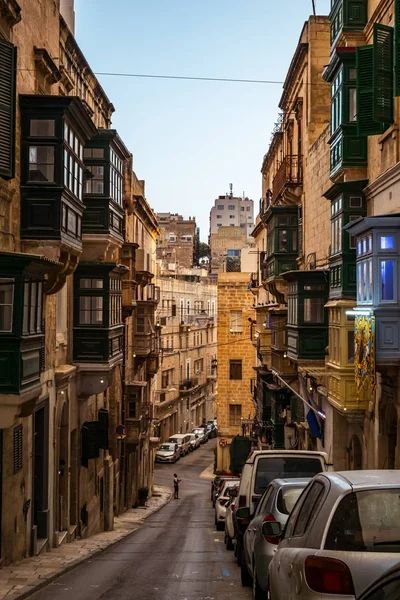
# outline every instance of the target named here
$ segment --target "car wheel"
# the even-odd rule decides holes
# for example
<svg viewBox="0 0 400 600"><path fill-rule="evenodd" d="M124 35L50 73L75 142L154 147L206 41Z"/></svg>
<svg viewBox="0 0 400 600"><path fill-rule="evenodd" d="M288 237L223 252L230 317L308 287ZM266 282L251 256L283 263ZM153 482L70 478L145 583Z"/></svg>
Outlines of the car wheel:
<svg viewBox="0 0 400 600"><path fill-rule="evenodd" d="M233 550L234 548L233 541L231 537L226 533L226 549L229 550Z"/></svg>
<svg viewBox="0 0 400 600"><path fill-rule="evenodd" d="M241 542L238 541L236 547L237 547L236 554L236 561L238 566L242 565L241 564L242 556L243 549L242 551L242 546Z"/></svg>
<svg viewBox="0 0 400 600"><path fill-rule="evenodd" d="M242 557L240 566L241 572L241 582L242 586L247 587L251 586L252 584L252 578L249 573L248 570L245 559L245 554L243 550L242 555Z"/></svg>
<svg viewBox="0 0 400 600"><path fill-rule="evenodd" d="M252 597L253 600L264 600L266 599L266 595L262 588L260 587L257 576L256 568L254 565L253 576Z"/></svg>

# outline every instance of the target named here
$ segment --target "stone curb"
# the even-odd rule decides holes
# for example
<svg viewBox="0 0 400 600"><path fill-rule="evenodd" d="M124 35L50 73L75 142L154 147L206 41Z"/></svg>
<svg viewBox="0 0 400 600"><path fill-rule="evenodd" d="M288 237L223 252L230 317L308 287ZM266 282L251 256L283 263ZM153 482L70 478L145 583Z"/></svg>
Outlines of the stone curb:
<svg viewBox="0 0 400 600"><path fill-rule="evenodd" d="M95 550L83 558L77 560L69 564L60 570L40 580L29 589L20 593L9 593L4 596L2 600L22 600L31 596L40 590L80 565L91 560L118 543L123 539L138 530L147 518L153 515L166 505L172 499L173 493L171 489L163 486L156 486L160 489L161 488L168 491L168 495L163 503L144 515L140 522L136 522L133 529L125 533L125 532L117 539L112 541L102 548Z"/></svg>
<svg viewBox="0 0 400 600"><path fill-rule="evenodd" d="M213 462L200 474L200 478L210 480L210 481L214 479L215 478L214 469L214 462Z"/></svg>

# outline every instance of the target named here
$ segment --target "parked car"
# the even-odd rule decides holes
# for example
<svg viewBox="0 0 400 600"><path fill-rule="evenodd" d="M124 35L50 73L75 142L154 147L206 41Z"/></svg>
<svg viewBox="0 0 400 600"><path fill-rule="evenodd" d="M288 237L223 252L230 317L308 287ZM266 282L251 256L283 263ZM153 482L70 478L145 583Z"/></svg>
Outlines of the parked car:
<svg viewBox="0 0 400 600"><path fill-rule="evenodd" d="M200 443L203 444L207 441L206 434L206 433L203 427L197 427L193 429L192 428L192 433L193 433L198 435L200 439Z"/></svg>
<svg viewBox="0 0 400 600"><path fill-rule="evenodd" d="M228 492L230 499L227 504L227 508L225 520L225 535L224 539L225 545L227 550L233 550L234 546L233 541L235 532L234 531L233 517L234 513L237 508L238 498L237 494L238 494L239 485L235 485L235 487L229 489Z"/></svg>
<svg viewBox="0 0 400 600"><path fill-rule="evenodd" d="M218 490L220 482L222 478L230 478L234 477L231 473L225 472L221 473L223 474L217 475L215 476L211 483L211 500L213 503L213 507L215 504L215 496Z"/></svg>
<svg viewBox="0 0 400 600"><path fill-rule="evenodd" d="M228 474L230 475L221 476L218 480L214 488L213 507L215 507L216 501L219 496L220 495L225 481L230 480L234 480L237 484L239 481L239 477L232 475L234 474Z"/></svg>
<svg viewBox="0 0 400 600"><path fill-rule="evenodd" d="M323 452L290 450L263 450L252 452L247 459L242 471L239 492L239 508L247 507L252 517L260 500L262 495L272 480L279 478L305 478L313 476L328 469L327 455ZM236 545L235 550L239 566L241 564L243 543L243 534L249 522L248 518L243 519L236 516L234 518Z"/></svg>
<svg viewBox="0 0 400 600"><path fill-rule="evenodd" d="M315 476L303 492L290 515L283 534L280 522L264 522L262 528L264 536L282 537L269 567L269 592L272 600L285 600L294 597L299 600L320 600L333 594L336 599L348 600L361 595L365 589L387 570L400 561L400 471L395 470L324 473Z"/></svg>
<svg viewBox="0 0 400 600"><path fill-rule="evenodd" d="M200 447L200 442L201 444L198 434L191 433L190 436L190 447L191 451L192 451Z"/></svg>
<svg viewBox="0 0 400 600"><path fill-rule="evenodd" d="M365 591L359 598L359 600L400 600L400 562L394 568L390 569L386 572Z"/></svg>
<svg viewBox="0 0 400 600"><path fill-rule="evenodd" d="M265 491L257 507L254 517L250 522L244 534L243 541L243 549L241 567L241 581L244 586L253 584L253 600L261 600L266 597L268 590L268 566L274 555L279 539L263 535L262 528L263 523L277 521L284 527L289 515L301 493L310 481L310 477L306 479L277 479L272 481ZM239 510L248 511L247 507Z"/></svg>
<svg viewBox="0 0 400 600"><path fill-rule="evenodd" d="M209 421L207 421L207 431L209 435L210 438L213 438L217 436L217 429L213 419Z"/></svg>
<svg viewBox="0 0 400 600"><path fill-rule="evenodd" d="M180 449L177 443L166 442L160 445L155 454L155 461L162 463L175 463L181 457Z"/></svg>
<svg viewBox="0 0 400 600"><path fill-rule="evenodd" d="M232 480L223 480L218 497L215 504L215 526L217 530L223 530L225 527L225 519L227 507L227 503L230 501L230 497L228 494L228 490L236 486L239 481L234 479Z"/></svg>
<svg viewBox="0 0 400 600"><path fill-rule="evenodd" d="M172 436L171 436L168 441L174 443L178 444L178 445L180 449L181 456L184 456L189 453L190 449L190 434L176 434Z"/></svg>

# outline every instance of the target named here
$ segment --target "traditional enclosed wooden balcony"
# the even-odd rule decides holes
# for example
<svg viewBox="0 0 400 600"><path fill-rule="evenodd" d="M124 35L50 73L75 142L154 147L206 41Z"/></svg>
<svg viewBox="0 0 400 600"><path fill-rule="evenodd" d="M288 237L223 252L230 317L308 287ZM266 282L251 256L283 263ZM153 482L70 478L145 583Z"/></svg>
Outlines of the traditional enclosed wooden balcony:
<svg viewBox="0 0 400 600"><path fill-rule="evenodd" d="M295 187L303 185L302 156L294 155L287 155L282 161L273 180L272 189L272 199L274 202L287 186Z"/></svg>

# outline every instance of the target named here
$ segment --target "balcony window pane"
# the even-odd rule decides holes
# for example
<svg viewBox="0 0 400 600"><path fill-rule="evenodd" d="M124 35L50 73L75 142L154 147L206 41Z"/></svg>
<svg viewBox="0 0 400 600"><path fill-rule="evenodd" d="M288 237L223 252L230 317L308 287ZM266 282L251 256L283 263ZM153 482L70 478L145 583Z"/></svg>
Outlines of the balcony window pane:
<svg viewBox="0 0 400 600"><path fill-rule="evenodd" d="M90 194L104 194L104 166L92 166L87 167L90 172L92 173L93 177L86 180L85 193Z"/></svg>
<svg viewBox="0 0 400 600"><path fill-rule="evenodd" d="M297 229L293 229L295 230L292 230L292 252L297 252L298 250L298 233Z"/></svg>
<svg viewBox="0 0 400 600"><path fill-rule="evenodd" d="M2 278L0 281L0 332L8 332L12 331L13 306L14 288L14 280Z"/></svg>
<svg viewBox="0 0 400 600"><path fill-rule="evenodd" d="M82 325L102 325L103 321L103 298L100 296L88 296L84 297L80 297L79 324Z"/></svg>
<svg viewBox="0 0 400 600"><path fill-rule="evenodd" d="M359 264L357 266L357 298L358 302L361 302L362 300L361 294L362 286L362 266L363 265Z"/></svg>
<svg viewBox="0 0 400 600"><path fill-rule="evenodd" d="M380 248L383 249L394 249L394 236L381 236L380 239Z"/></svg>
<svg viewBox="0 0 400 600"><path fill-rule="evenodd" d="M381 260L381 297L382 301L387 301L394 300L394 260Z"/></svg>
<svg viewBox="0 0 400 600"><path fill-rule="evenodd" d="M32 334L36 332L36 316L37 294L37 282L31 282L30 287L31 285L30 294L30 316L29 333Z"/></svg>
<svg viewBox="0 0 400 600"><path fill-rule="evenodd" d="M103 287L103 281L102 279L92 278L81 278L80 281L80 288L83 289L102 289Z"/></svg>
<svg viewBox="0 0 400 600"><path fill-rule="evenodd" d="M29 146L29 181L34 182L54 182L54 147L50 146Z"/></svg>
<svg viewBox="0 0 400 600"><path fill-rule="evenodd" d="M304 298L304 322L320 323L324 322L324 298Z"/></svg>
<svg viewBox="0 0 400 600"><path fill-rule="evenodd" d="M55 134L55 120L35 119L31 119L30 124L30 136L39 137L53 137Z"/></svg>
<svg viewBox="0 0 400 600"><path fill-rule="evenodd" d="M73 234L76 235L77 223L77 216L72 210L68 210L68 215L67 228L68 232Z"/></svg>
<svg viewBox="0 0 400 600"><path fill-rule="evenodd" d="M278 230L278 251L281 252L287 252L288 250L288 230Z"/></svg>
<svg viewBox="0 0 400 600"><path fill-rule="evenodd" d="M25 282L24 285L24 299L23 320L23 333L28 335L29 331L29 291L30 287L29 282Z"/></svg>
<svg viewBox="0 0 400 600"><path fill-rule="evenodd" d="M357 92L356 88L350 88L349 93L349 121L354 123L357 119Z"/></svg>
<svg viewBox="0 0 400 600"><path fill-rule="evenodd" d="M242 311L240 309L239 311L233 310L235 311L230 311L230 332L233 333L242 333L243 329L242 315Z"/></svg>

